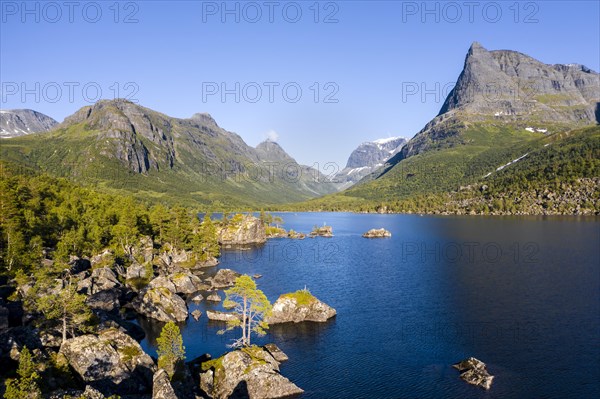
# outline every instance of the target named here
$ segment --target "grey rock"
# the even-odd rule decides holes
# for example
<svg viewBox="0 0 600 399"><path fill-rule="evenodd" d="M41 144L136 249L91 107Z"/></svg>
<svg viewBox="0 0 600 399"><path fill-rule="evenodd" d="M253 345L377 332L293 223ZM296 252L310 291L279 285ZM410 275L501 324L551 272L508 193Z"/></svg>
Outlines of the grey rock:
<svg viewBox="0 0 600 399"><path fill-rule="evenodd" d="M78 282L77 290L87 295L91 295L101 291L108 290L122 286L115 274L111 269L107 267L99 268L93 270L90 277Z"/></svg>
<svg viewBox="0 0 600 399"><path fill-rule="evenodd" d="M209 398L220 399L235 397L246 397L252 399L263 399L292 397L302 394L303 390L298 387L279 373L279 363L264 349L257 347L250 347L228 353L221 357L218 362L213 362L213 367L201 373L200 378L200 387Z"/></svg>
<svg viewBox="0 0 600 399"><path fill-rule="evenodd" d="M166 371L162 369L160 369L154 374L153 381L152 399L178 399L178 398L171 384L170 379Z"/></svg>
<svg viewBox="0 0 600 399"><path fill-rule="evenodd" d="M217 302L221 302L222 298L216 293L212 293L205 299L208 301Z"/></svg>
<svg viewBox="0 0 600 399"><path fill-rule="evenodd" d="M196 303L198 303L205 299L204 298L202 294L198 293L199 294L194 295L191 300Z"/></svg>
<svg viewBox="0 0 600 399"><path fill-rule="evenodd" d="M0 138L11 138L36 133L48 132L58 125L57 121L50 117L41 113L27 109L15 109L11 110L0 110Z"/></svg>
<svg viewBox="0 0 600 399"><path fill-rule="evenodd" d="M281 295L273 305L271 315L264 320L269 324L275 324L292 322L296 323L305 321L320 322L324 322L336 315L336 310L309 294L301 293L303 299L307 294L309 299L300 301L298 299L299 293Z"/></svg>
<svg viewBox="0 0 600 399"><path fill-rule="evenodd" d="M391 237L391 232L383 228L379 228L381 229L372 229L362 235L363 237L368 238L380 238Z"/></svg>
<svg viewBox="0 0 600 399"><path fill-rule="evenodd" d="M217 321L221 321L225 322L234 320L239 319L239 316L236 314L225 312L208 310L207 309L206 314L209 320Z"/></svg>
<svg viewBox="0 0 600 399"><path fill-rule="evenodd" d="M164 322L181 322L186 320L188 316L187 306L184 300L175 293L164 287L146 287L140 293L136 299L132 303L133 308L139 313L145 316Z"/></svg>
<svg viewBox="0 0 600 399"><path fill-rule="evenodd" d="M211 280L207 280L211 282L212 289L220 289L234 286L236 278L240 276L241 274L234 271L230 269L220 269Z"/></svg>
<svg viewBox="0 0 600 399"><path fill-rule="evenodd" d="M281 363L282 362L286 361L289 359L287 355L275 344L273 343L269 343L264 346L264 349L268 351L271 356L277 361Z"/></svg>
<svg viewBox="0 0 600 399"><path fill-rule="evenodd" d="M62 345L60 352L65 355L70 365L81 378L85 382L105 395L120 394L137 394L147 392L152 388L152 377L155 370L155 366L151 358L145 353L137 342L126 334L116 329L109 329L101 332L97 335L85 335L69 339Z"/></svg>
<svg viewBox="0 0 600 399"><path fill-rule="evenodd" d="M248 214L243 216L241 222L235 224L231 222L226 226L219 229L219 242L224 248L241 247L245 247L262 244L266 243L266 233L264 224L260 219Z"/></svg>
<svg viewBox="0 0 600 399"><path fill-rule="evenodd" d="M120 290L116 288L112 288L107 290L99 291L91 295L86 298L86 304L92 309L97 309L107 311L112 311L118 309L120 306L119 297L120 299L121 294Z"/></svg>
<svg viewBox="0 0 600 399"><path fill-rule="evenodd" d="M494 377L487 372L486 364L475 358L471 357L452 366L461 372L460 378L470 384L480 386L488 391L491 387Z"/></svg>
<svg viewBox="0 0 600 399"><path fill-rule="evenodd" d="M191 313L195 320L198 321L202 315L202 312L200 310L196 309Z"/></svg>

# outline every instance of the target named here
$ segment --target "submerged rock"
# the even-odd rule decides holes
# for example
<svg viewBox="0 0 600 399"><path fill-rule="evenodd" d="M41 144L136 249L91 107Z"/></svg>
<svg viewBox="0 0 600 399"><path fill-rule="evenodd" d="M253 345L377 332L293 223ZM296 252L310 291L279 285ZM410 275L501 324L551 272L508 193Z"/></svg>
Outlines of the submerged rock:
<svg viewBox="0 0 600 399"><path fill-rule="evenodd" d="M391 237L391 232L382 228L378 229L372 229L362 235L363 237L368 238L382 238Z"/></svg>
<svg viewBox="0 0 600 399"><path fill-rule="evenodd" d="M494 377L487 372L486 364L475 358L471 357L452 366L461 372L460 378L470 384L479 386L487 390L491 388Z"/></svg>
<svg viewBox="0 0 600 399"><path fill-rule="evenodd" d="M116 329L107 329L96 335L85 335L66 340L59 351L66 357L70 365L81 378L85 382L105 395L121 394L135 394L149 392L152 386L152 376L155 369L154 363L137 342L126 334Z"/></svg>
<svg viewBox="0 0 600 399"><path fill-rule="evenodd" d="M268 351L271 356L273 356L274 359L280 363L289 359L287 355L275 344L273 343L269 343L264 346L264 349Z"/></svg>
<svg viewBox="0 0 600 399"><path fill-rule="evenodd" d="M275 324L291 322L297 323L305 321L324 322L337 314L335 309L320 301L307 290L301 290L294 293L285 294L280 296L274 304L272 310L271 315L264 320L269 324Z"/></svg>
<svg viewBox="0 0 600 399"><path fill-rule="evenodd" d="M304 391L279 373L279 363L265 350L256 346L252 346L230 352L221 357L201 364L203 371L200 375L200 387L209 398L220 399L241 397L255 399L287 398L301 395Z"/></svg>

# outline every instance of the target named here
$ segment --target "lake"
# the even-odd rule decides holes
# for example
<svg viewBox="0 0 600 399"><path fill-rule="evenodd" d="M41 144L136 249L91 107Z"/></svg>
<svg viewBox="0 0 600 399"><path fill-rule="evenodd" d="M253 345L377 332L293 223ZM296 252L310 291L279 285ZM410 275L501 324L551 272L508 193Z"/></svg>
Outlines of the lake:
<svg viewBox="0 0 600 399"><path fill-rule="evenodd" d="M263 275L256 283L273 303L280 294L306 287L317 297L337 310L337 317L324 324L273 325L265 337L253 340L259 344L275 342L291 359L281 365L281 373L306 391L303 398L577 398L600 397L600 218L551 217L448 217L335 213L282 213L285 228L307 233L316 225L333 225L334 237L299 240L275 239L255 250L223 252L219 266L206 273L213 274L220 268L230 268L242 273ZM225 346L239 333L216 334L223 325L208 321L204 313L199 322L191 318L181 326L188 360L207 352L217 357L229 349ZM451 365L471 355L487 363L489 372L496 377L490 391L465 384ZM148 335L141 345L155 357L155 339L161 325L141 321ZM360 235L373 227L391 230L392 238L366 239ZM190 303L190 310L222 309L205 301L197 305Z"/></svg>

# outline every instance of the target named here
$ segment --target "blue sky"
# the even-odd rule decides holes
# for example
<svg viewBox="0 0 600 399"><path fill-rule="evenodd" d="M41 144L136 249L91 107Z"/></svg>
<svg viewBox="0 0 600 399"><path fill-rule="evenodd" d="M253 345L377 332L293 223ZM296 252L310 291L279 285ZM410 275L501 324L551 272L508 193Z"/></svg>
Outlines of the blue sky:
<svg viewBox="0 0 600 399"><path fill-rule="evenodd" d="M269 136L276 137L285 150L302 163L310 165L334 162L342 169L350 152L361 142L392 136L412 137L439 111L449 86L456 80L462 68L465 55L472 41L478 41L488 49L510 49L526 53L546 63L580 63L600 71L600 9L598 1L417 2L409 1L272 2L132 1L62 2L1 1L0 54L1 108L32 108L60 120L98 98L100 89L102 98L128 97L145 106L175 117L188 117L197 112L209 112L223 128L237 133L252 146ZM403 88L416 85L433 91L423 99L420 94L403 96Z"/></svg>

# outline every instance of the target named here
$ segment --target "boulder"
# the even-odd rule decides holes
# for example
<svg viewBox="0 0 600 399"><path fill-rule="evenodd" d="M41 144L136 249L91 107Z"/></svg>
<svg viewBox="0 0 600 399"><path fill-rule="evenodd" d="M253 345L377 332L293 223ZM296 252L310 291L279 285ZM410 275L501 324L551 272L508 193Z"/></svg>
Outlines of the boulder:
<svg viewBox="0 0 600 399"><path fill-rule="evenodd" d="M85 383L96 389L106 396L117 394L137 394L149 392L152 386L152 377L155 370L155 366L151 358L145 353L137 342L126 334L116 329L109 329L101 332L97 335L84 335L66 340L59 351L66 357L70 365Z"/></svg>
<svg viewBox="0 0 600 399"><path fill-rule="evenodd" d="M471 357L452 366L461 372L460 378L470 384L475 385L483 388L487 390L491 388L494 377L487 372L486 364L475 358Z"/></svg>
<svg viewBox="0 0 600 399"><path fill-rule="evenodd" d="M391 237L391 232L382 228L378 229L372 229L362 235L363 237L368 238L382 238Z"/></svg>
<svg viewBox="0 0 600 399"><path fill-rule="evenodd" d="M206 280L211 282L212 289L219 289L231 287L235 285L235 281L241 274L234 271L230 269L220 269L215 275L215 276Z"/></svg>
<svg viewBox="0 0 600 399"><path fill-rule="evenodd" d="M107 267L101 267L93 270L90 277L82 280L78 282L77 291L87 295L91 295L104 290L108 290L116 287L120 287L121 285L113 271Z"/></svg>
<svg viewBox="0 0 600 399"><path fill-rule="evenodd" d="M127 268L126 275L126 280L137 279L148 279L148 280L152 278L147 267L141 264L137 263L133 263Z"/></svg>
<svg viewBox="0 0 600 399"><path fill-rule="evenodd" d="M195 275L194 275L189 272L180 272L169 276L171 280L175 287L175 292L183 294L190 294L195 292L199 290L202 285L201 279Z"/></svg>
<svg viewBox="0 0 600 399"><path fill-rule="evenodd" d="M218 259L214 257L209 257L207 260L203 261L198 261L192 270L200 269L205 268L217 266L219 263Z"/></svg>
<svg viewBox="0 0 600 399"><path fill-rule="evenodd" d="M202 314L203 313L199 310L197 309L195 310L191 313L195 320L198 321L200 318Z"/></svg>
<svg viewBox="0 0 600 399"><path fill-rule="evenodd" d="M68 263L70 267L70 274L75 275L73 274L78 274L84 271L91 269L92 265L89 259L81 258L75 256L71 256L69 263Z"/></svg>
<svg viewBox="0 0 600 399"><path fill-rule="evenodd" d="M274 359L280 363L288 360L289 359L287 355L275 344L273 343L269 343L264 346L264 349L268 351L271 356L273 356Z"/></svg>
<svg viewBox="0 0 600 399"><path fill-rule="evenodd" d="M106 249L100 254L91 257L90 262L91 266L94 267L97 265L102 263L105 264L108 262L113 260L113 254L110 250Z"/></svg>
<svg viewBox="0 0 600 399"><path fill-rule="evenodd" d="M305 392L279 373L279 364L266 350L253 346L230 352L219 358L202 364L203 371L200 375L200 387L209 398L222 399L233 397L243 397L253 399L287 398L297 396Z"/></svg>
<svg viewBox="0 0 600 399"><path fill-rule="evenodd" d="M171 384L170 379L166 371L162 369L160 369L154 374L153 381L152 399L178 399L178 398Z"/></svg>
<svg viewBox="0 0 600 399"><path fill-rule="evenodd" d="M202 294L198 293L199 294L194 295L191 300L195 303L198 303L205 299L204 298Z"/></svg>
<svg viewBox="0 0 600 399"><path fill-rule="evenodd" d="M305 321L320 322L324 322L336 315L336 310L324 303L320 301L306 290L301 290L294 293L285 294L280 296L273 306L271 315L264 320L269 324L275 324L291 322L297 323Z"/></svg>
<svg viewBox="0 0 600 399"><path fill-rule="evenodd" d="M132 303L133 308L139 313L147 317L166 322L180 322L185 321L188 315L188 311L185 301L175 293L164 287L146 287Z"/></svg>
<svg viewBox="0 0 600 399"><path fill-rule="evenodd" d="M110 289L97 292L87 297L86 304L92 309L96 309L108 311L112 311L119 308L120 304L119 300L121 293L118 288L114 288Z"/></svg>
<svg viewBox="0 0 600 399"><path fill-rule="evenodd" d="M265 243L267 238L264 224L260 219L248 214L242 216L238 215L234 216L226 225L219 228L218 235L218 242L225 248L245 247L257 245Z"/></svg>
<svg viewBox="0 0 600 399"><path fill-rule="evenodd" d="M222 299L216 292L211 294L205 299L208 301L217 302L221 302Z"/></svg>
<svg viewBox="0 0 600 399"><path fill-rule="evenodd" d="M167 289L174 293L181 294L190 294L198 291L205 286L200 278L188 272L179 272L165 276L160 276L152 280L148 285L150 287L162 287Z"/></svg>
<svg viewBox="0 0 600 399"><path fill-rule="evenodd" d="M217 321L221 321L225 322L234 320L240 318L237 314L225 312L208 310L207 309L206 313L209 320Z"/></svg>

